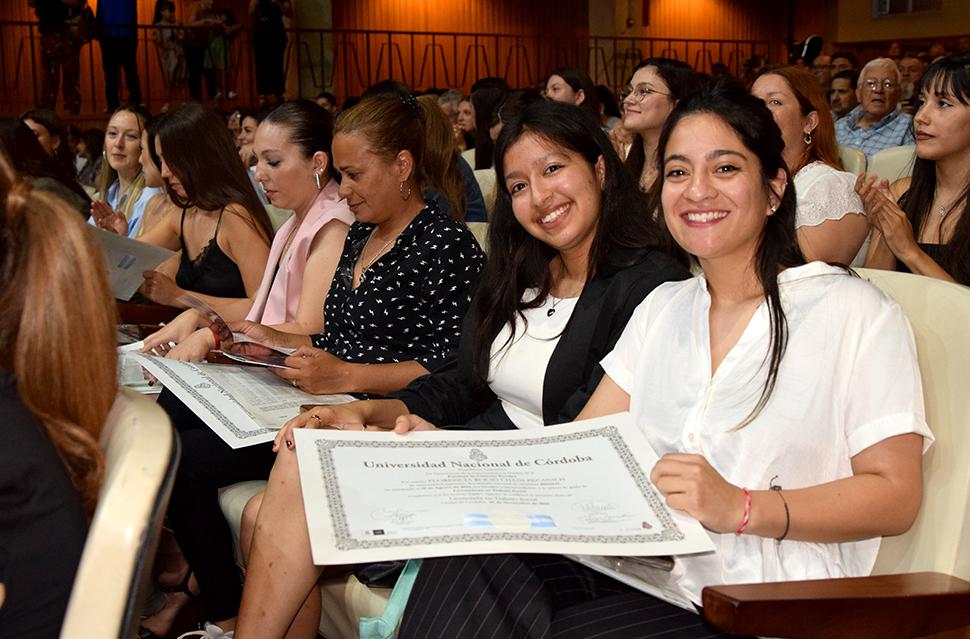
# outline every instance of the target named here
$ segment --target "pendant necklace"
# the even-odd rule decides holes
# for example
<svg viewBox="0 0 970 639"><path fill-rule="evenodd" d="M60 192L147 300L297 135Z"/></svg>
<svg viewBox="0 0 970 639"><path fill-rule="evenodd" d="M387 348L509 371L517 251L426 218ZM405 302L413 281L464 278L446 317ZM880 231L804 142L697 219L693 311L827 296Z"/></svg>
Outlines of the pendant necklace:
<svg viewBox="0 0 970 639"><path fill-rule="evenodd" d="M558 298L552 297L553 301L552 306L547 312L547 317L551 317L555 314L556 310L556 306L561 302L562 302L564 298Z"/></svg>

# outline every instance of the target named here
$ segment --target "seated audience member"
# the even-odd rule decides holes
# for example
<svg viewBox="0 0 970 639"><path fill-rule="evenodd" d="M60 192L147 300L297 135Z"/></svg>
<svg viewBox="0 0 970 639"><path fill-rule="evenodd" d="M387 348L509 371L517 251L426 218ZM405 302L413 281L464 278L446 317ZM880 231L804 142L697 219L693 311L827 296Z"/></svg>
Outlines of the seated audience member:
<svg viewBox="0 0 970 639"><path fill-rule="evenodd" d="M667 240L650 217L642 212L637 187L596 122L575 109L545 101L527 105L505 125L495 147L499 194L491 225L489 258L479 291L464 324L455 366L419 379L390 399L366 401L311 411L291 421L276 442L283 443L260 514L238 636L281 637L322 570L311 565L302 508L292 448L292 427L311 427L339 422L391 429L397 416L411 412L440 424L456 424L465 429L537 428L575 418L602 376L598 360L610 351L634 309L662 281L685 279L688 272L666 251ZM270 583L276 584L285 573L272 600L260 601ZM312 591L306 609L316 609L320 596ZM318 619L296 624L315 630ZM286 558L275 556L286 548ZM565 205L566 212L551 216Z"/></svg>
<svg viewBox="0 0 970 639"><path fill-rule="evenodd" d="M854 72L857 70L858 62L856 56L850 52L839 51L834 53L831 57L832 71L835 74L846 71Z"/></svg>
<svg viewBox="0 0 970 639"><path fill-rule="evenodd" d="M803 263L794 232L795 202L782 155L783 140L767 109L741 88L719 85L684 99L666 124L658 148L662 162L660 190L666 226L679 245L702 262L704 276L659 286L636 310L612 352L601 361L605 374L578 419L629 411L660 458L649 476L668 505L700 521L717 549L711 553L676 557L673 572L655 571L658 597L633 589L561 557L546 555L495 555L426 559L410 595L399 634L402 639L433 637L665 636L706 637L716 634L694 612L705 585L865 575L872 569L882 535L898 535L910 527L921 502L921 453L933 440L924 418L920 379L912 333L899 306L866 282L824 262ZM414 415L397 419L398 433L431 426ZM461 583L461 588L439 588L441 584Z"/></svg>
<svg viewBox="0 0 970 639"><path fill-rule="evenodd" d="M42 639L58 637L103 475L104 463L98 437L116 394L116 364L113 308L103 258L84 223L65 203L17 176L6 153L0 151L0 429L4 440L0 452L0 636L9 639Z"/></svg>
<svg viewBox="0 0 970 639"><path fill-rule="evenodd" d="M315 102L331 114L331 117L335 117L339 112L337 97L332 93L328 91L322 91L315 97Z"/></svg>
<svg viewBox="0 0 970 639"><path fill-rule="evenodd" d="M831 56L827 55L818 55L812 62L810 71L824 93L829 89L832 77L832 65Z"/></svg>
<svg viewBox="0 0 970 639"><path fill-rule="evenodd" d="M36 136L42 147L50 156L63 165L68 172L74 175L76 171L74 161L74 156L68 143L66 133L60 120L53 110L45 108L37 108L26 112L20 116L20 120L25 123Z"/></svg>
<svg viewBox="0 0 970 639"><path fill-rule="evenodd" d="M754 82L751 93L764 101L781 131L785 145L783 155L788 171L792 175L797 199L795 225L799 246L805 259L848 264L856 258L869 232L869 225L864 215L862 202L853 188L857 176L843 171L834 134L834 127L823 92L810 74L794 67L783 67L765 73ZM860 265L865 255L864 251L860 256Z"/></svg>
<svg viewBox="0 0 970 639"><path fill-rule="evenodd" d="M309 335L323 330L322 308L349 228L355 218L339 194L331 161L333 121L328 112L310 101L298 100L284 103L272 111L258 127L253 147L257 157L256 178L276 207L295 211L275 235L254 303L243 300L222 310L227 321L244 319L270 326L282 332ZM165 352L169 358L200 362L216 345L209 321L191 308L145 340L144 352ZM178 345L169 352L167 346L171 341Z"/></svg>
<svg viewBox="0 0 970 639"><path fill-rule="evenodd" d="M903 178L891 184L874 184L875 177L857 182L873 231L866 263L867 267L900 270L970 285L970 146L970 54L958 54L934 63L923 76L919 92L919 107L914 117L916 132L916 159L911 178Z"/></svg>
<svg viewBox="0 0 970 639"><path fill-rule="evenodd" d="M594 85L588 74L581 69L564 67L554 70L547 80L544 94L547 99L576 105L582 108L598 119L600 112L597 93Z"/></svg>
<svg viewBox="0 0 970 639"><path fill-rule="evenodd" d="M78 181L82 186L96 188L97 178L101 171L104 158L102 154L104 142L104 131L96 128L90 128L83 131L77 146L77 156L84 162L78 172Z"/></svg>
<svg viewBox="0 0 970 639"><path fill-rule="evenodd" d="M466 150L474 148L475 140L475 110L470 96L462 99L459 103L456 124L462 135L464 142L464 146Z"/></svg>
<svg viewBox="0 0 970 639"><path fill-rule="evenodd" d="M146 187L140 163L142 132L151 116L143 107L124 106L116 110L110 119L104 137L103 153L106 160L102 165L102 171L98 180L99 199L92 203L90 223L96 223L115 212L122 214L127 221L127 237L134 237L138 235L145 208L149 200L160 191Z"/></svg>
<svg viewBox="0 0 970 639"><path fill-rule="evenodd" d="M620 98L623 105L623 129L635 135L624 163L638 181L641 190L647 192L656 179L659 164L656 155L657 142L664 123L677 104L695 85L696 76L692 68L683 62L667 58L648 58L637 66Z"/></svg>
<svg viewBox="0 0 970 639"><path fill-rule="evenodd" d="M829 91L829 105L835 119L839 119L845 116L859 104L856 92L858 79L856 74L851 71L842 71L833 75Z"/></svg>
<svg viewBox="0 0 970 639"><path fill-rule="evenodd" d="M901 94L899 69L892 60L885 58L876 58L865 65L860 73L856 94L860 104L836 122L836 137L839 144L859 149L868 157L882 149L913 143L912 117L901 110L899 103Z"/></svg>
<svg viewBox="0 0 970 639"><path fill-rule="evenodd" d="M31 182L34 188L54 194L60 198L86 218L91 205L91 200L87 193L72 175L71 171L44 151L38 140L23 121L12 119L0 120L0 143L7 152L14 169Z"/></svg>
<svg viewBox="0 0 970 639"><path fill-rule="evenodd" d="M609 88L604 85L596 85L595 88L599 105L599 114L602 127L607 131L611 130L622 121L622 115L619 108L619 101L616 96Z"/></svg>
<svg viewBox="0 0 970 639"><path fill-rule="evenodd" d="M188 292L208 303L218 312L235 307L248 307L256 293L269 251L272 228L264 207L260 204L243 168L239 163L228 161L237 156L228 131L216 114L196 104L188 104L164 116L156 137L156 149L166 190L173 205L166 217L141 236L142 241L180 252L156 270L146 272L141 292L148 299L159 304L188 308L177 298Z"/></svg>
<svg viewBox="0 0 970 639"><path fill-rule="evenodd" d="M403 388L414 379L439 367L456 347L462 321L485 259L470 231L420 196L424 141L423 117L412 106L394 97L368 98L338 117L333 142L333 165L341 174L339 192L357 217L345 240L323 309L323 332L312 336L284 333L252 322L234 326L267 344L300 347L286 362L288 369L275 369L280 377L311 394L354 393L381 395ZM212 635L233 629L242 592L230 532L218 504L218 489L236 482L267 477L275 458L270 443L233 450L179 402L164 395L159 400L180 432L183 454L171 497L169 519L178 542L199 584Z"/></svg>
<svg viewBox="0 0 970 639"><path fill-rule="evenodd" d="M141 150L139 160L146 189L151 189L155 192L146 203L136 235L137 240L166 216L169 208L173 206L164 189L164 185L159 166L160 162L155 151L155 142L158 130L164 116L147 121L142 131ZM122 235L127 235L128 222L122 213L111 210L104 202L99 202L93 209L96 224L103 229Z"/></svg>
<svg viewBox="0 0 970 639"><path fill-rule="evenodd" d="M900 70L901 80L901 102L902 108L906 113L911 114L915 111L915 104L918 100L917 89L923 74L927 66L920 58L913 56L908 56L901 59L898 64Z"/></svg>
<svg viewBox="0 0 970 639"><path fill-rule="evenodd" d="M457 122L459 110L459 106L464 96L458 89L449 89L441 93L437 98L437 104L451 123L457 129Z"/></svg>
<svg viewBox="0 0 970 639"><path fill-rule="evenodd" d="M271 107L263 107L256 109L249 109L241 110L240 127L236 140L236 146L239 150L239 155L244 164L248 168L255 164L255 160L252 147L258 126L271 110Z"/></svg>
<svg viewBox="0 0 970 639"><path fill-rule="evenodd" d="M436 111L430 107L438 105L435 95L413 98L406 86L396 80L385 80L370 86L363 94L363 98L380 97L395 97L412 106L416 113L421 112L425 128L424 143L424 158L425 180L423 197L434 201L439 210L461 221L472 222L487 221L486 208L480 187L470 166L460 155L455 145L453 130L440 108Z"/></svg>

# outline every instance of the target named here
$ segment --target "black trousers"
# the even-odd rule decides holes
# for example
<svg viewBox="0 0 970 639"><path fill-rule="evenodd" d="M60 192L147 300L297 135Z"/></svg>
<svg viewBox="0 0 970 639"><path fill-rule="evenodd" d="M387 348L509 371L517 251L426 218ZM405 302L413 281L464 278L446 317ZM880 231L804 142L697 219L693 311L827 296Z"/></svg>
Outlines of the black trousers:
<svg viewBox="0 0 970 639"><path fill-rule="evenodd" d="M275 456L269 443L233 450L168 390L163 390L157 403L168 413L181 439L182 454L169 505L169 521L179 545L198 581L207 620L220 621L237 616L242 592L241 576L235 558L231 531L219 507L218 492L220 488L242 481L268 478Z"/></svg>
<svg viewBox="0 0 970 639"><path fill-rule="evenodd" d="M283 95L285 91L285 54L287 42L285 34L281 36L276 34L254 34L253 41L254 62L257 92L260 96L271 95Z"/></svg>
<svg viewBox="0 0 970 639"><path fill-rule="evenodd" d="M119 90L120 69L124 70L126 85L128 89L128 104L141 104L142 99L138 75L136 58L137 40L126 38L114 38L104 37L100 41L105 87L106 100L109 111L114 111L120 104Z"/></svg>
<svg viewBox="0 0 970 639"><path fill-rule="evenodd" d="M555 639L633 638L694 639L709 637L732 637L708 626L700 615L640 592L561 556L560 555L487 555L425 559L405 611L399 635L400 639L443 637L458 639Z"/></svg>

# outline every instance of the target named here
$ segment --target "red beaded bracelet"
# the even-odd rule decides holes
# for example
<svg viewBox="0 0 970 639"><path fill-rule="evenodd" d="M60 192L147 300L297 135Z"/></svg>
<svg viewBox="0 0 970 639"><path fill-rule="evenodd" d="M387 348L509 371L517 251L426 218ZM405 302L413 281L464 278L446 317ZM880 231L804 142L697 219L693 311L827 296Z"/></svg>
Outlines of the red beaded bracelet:
<svg viewBox="0 0 970 639"><path fill-rule="evenodd" d="M746 488L742 488L745 496L745 504L743 518L740 525L735 534L739 535L743 534L749 522L751 505L751 492Z"/></svg>

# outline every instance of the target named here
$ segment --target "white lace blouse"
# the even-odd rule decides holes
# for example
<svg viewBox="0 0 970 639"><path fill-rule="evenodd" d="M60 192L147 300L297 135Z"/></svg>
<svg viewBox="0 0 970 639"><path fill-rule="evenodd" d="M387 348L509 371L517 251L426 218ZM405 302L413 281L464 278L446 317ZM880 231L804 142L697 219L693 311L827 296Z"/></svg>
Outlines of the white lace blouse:
<svg viewBox="0 0 970 639"><path fill-rule="evenodd" d="M864 211L862 200L854 189L856 176L851 173L837 170L822 162L818 161L807 165L797 172L794 177L797 201L796 228L819 225L828 220L839 220L849 213L860 214Z"/></svg>

